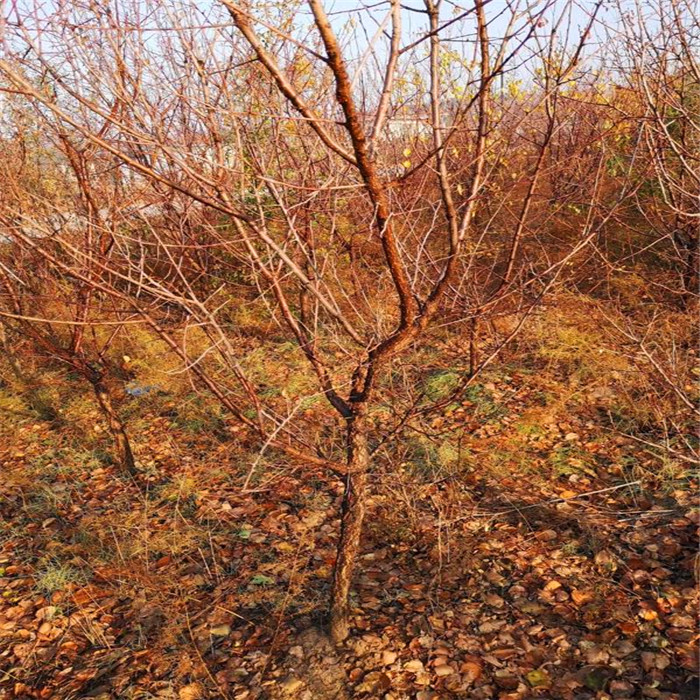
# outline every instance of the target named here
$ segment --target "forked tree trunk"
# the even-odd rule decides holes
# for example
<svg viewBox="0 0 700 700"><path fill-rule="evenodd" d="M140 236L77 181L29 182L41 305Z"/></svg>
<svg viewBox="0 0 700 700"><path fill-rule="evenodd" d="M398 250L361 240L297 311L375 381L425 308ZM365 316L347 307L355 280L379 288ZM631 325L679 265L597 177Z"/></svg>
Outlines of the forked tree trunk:
<svg viewBox="0 0 700 700"><path fill-rule="evenodd" d="M341 529L333 580L330 616L330 630L331 638L334 643L339 643L347 638L349 631L349 595L356 561L359 550L366 504L369 457L365 422L361 411L349 420L347 439L348 471L342 504Z"/></svg>
<svg viewBox="0 0 700 700"><path fill-rule="evenodd" d="M135 462L124 424L120 419L114 407L108 390L101 380L91 381L96 397L101 409L107 420L110 432L114 441L120 466L124 471L133 476L137 473Z"/></svg>

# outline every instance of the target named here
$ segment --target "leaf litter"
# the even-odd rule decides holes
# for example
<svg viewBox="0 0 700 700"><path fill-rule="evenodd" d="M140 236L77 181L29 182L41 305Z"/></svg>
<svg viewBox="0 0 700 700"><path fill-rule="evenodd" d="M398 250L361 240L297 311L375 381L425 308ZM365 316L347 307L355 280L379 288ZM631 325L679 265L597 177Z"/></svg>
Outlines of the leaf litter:
<svg viewBox="0 0 700 700"><path fill-rule="evenodd" d="M549 422L533 436L517 433L515 417L529 409L527 392L520 392L516 406L473 431L469 446L476 464L463 472L426 482L379 470L353 596L353 631L347 643L334 650L321 630L338 527L336 506L342 485L323 472L280 475L272 490L243 495L217 466L221 458L202 435L199 460L182 460L162 447L158 422L139 448L142 455L151 451L156 469L139 483L120 480L110 467L83 466L50 478L30 466L51 436L45 425L20 428L0 456L7 477L0 486L3 527L0 554L0 698L233 698L240 700L263 698L503 699L534 698L689 698L697 696L697 591L693 575L700 515L693 495L697 482L673 490L641 488L615 467L636 450L634 441L601 435L594 424L572 419ZM498 452L506 441L530 455L530 472L478 470L478 461ZM470 414L460 411L446 415L436 429L446 431L462 428ZM191 493L173 498L168 486L190 479ZM557 455L559 472L555 479L541 477L552 454ZM512 386L493 386L505 396Z"/></svg>

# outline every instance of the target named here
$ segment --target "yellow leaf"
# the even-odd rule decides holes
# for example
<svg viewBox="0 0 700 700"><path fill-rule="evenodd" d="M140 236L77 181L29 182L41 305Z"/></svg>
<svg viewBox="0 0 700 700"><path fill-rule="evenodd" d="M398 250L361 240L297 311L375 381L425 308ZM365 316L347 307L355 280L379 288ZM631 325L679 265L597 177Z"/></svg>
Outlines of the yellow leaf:
<svg viewBox="0 0 700 700"><path fill-rule="evenodd" d="M409 168L411 167L411 161L407 159L408 160L404 160L402 164L404 168L408 169Z"/></svg>
<svg viewBox="0 0 700 700"><path fill-rule="evenodd" d="M412 152L410 148L405 148L403 151L403 155L406 157L410 156Z"/></svg>

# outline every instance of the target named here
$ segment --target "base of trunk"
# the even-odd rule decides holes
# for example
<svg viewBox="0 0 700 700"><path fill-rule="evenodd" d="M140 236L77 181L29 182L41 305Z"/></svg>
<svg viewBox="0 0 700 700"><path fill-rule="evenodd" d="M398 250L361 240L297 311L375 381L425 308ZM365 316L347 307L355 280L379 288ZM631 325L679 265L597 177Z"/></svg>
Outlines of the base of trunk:
<svg viewBox="0 0 700 700"><path fill-rule="evenodd" d="M331 613L330 632L330 637L333 644L338 645L345 641L349 635L349 626L347 613L335 614Z"/></svg>
<svg viewBox="0 0 700 700"><path fill-rule="evenodd" d="M115 445L119 464L122 469L131 476L136 476L137 472L135 461L126 432L124 425L119 418L112 403L111 398L105 385L98 381L93 383L93 387L96 395L97 400L107 420Z"/></svg>
<svg viewBox="0 0 700 700"><path fill-rule="evenodd" d="M330 617L330 635L333 642L338 645L347 638L349 633L349 595L356 561L360 548L360 542L365 512L369 458L365 429L360 417L356 416L348 425L348 471L342 505L341 529L334 572Z"/></svg>

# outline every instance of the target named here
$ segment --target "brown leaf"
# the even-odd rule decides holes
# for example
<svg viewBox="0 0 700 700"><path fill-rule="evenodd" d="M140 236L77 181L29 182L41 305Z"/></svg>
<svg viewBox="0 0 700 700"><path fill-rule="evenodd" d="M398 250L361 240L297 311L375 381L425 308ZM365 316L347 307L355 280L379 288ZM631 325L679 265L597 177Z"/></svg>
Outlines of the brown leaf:
<svg viewBox="0 0 700 700"><path fill-rule="evenodd" d="M571 596L572 600L576 606L581 606L593 600L594 596L593 592L584 590L576 589L571 590Z"/></svg>
<svg viewBox="0 0 700 700"><path fill-rule="evenodd" d="M414 673L418 673L424 670L423 662L418 659L413 660L409 661L403 666L404 670Z"/></svg>
<svg viewBox="0 0 700 700"><path fill-rule="evenodd" d="M482 667L478 662L472 661L465 661L460 667L460 671L464 678L465 682L472 683L479 679L483 671Z"/></svg>

